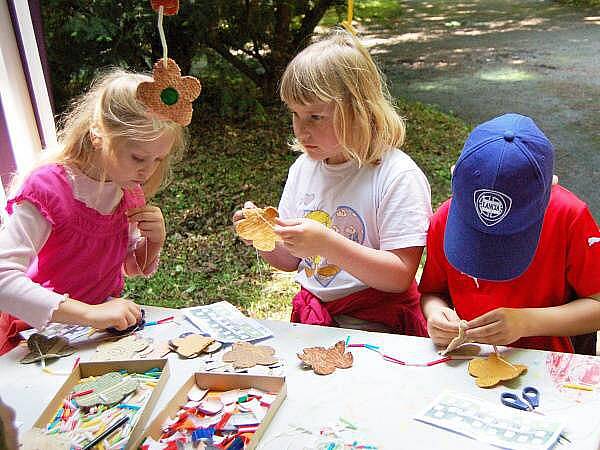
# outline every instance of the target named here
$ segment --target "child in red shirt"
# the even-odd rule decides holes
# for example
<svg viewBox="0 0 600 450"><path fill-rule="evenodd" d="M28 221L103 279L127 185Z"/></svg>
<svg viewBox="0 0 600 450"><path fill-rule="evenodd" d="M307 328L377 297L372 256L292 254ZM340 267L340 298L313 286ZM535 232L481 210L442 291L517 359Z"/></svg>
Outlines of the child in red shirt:
<svg viewBox="0 0 600 450"><path fill-rule="evenodd" d="M467 338L474 342L567 352L574 352L571 336L585 335L600 329L600 231L586 204L566 189L552 183L554 154L552 145L530 118L516 114L506 114L478 126L469 136L453 172L452 185L453 197L441 206L432 219L428 234L427 258L419 289L422 294L422 306L431 338L437 345L447 345L458 333L458 324L461 319L468 321ZM580 340L584 345L576 346L576 351L595 354L595 334Z"/></svg>

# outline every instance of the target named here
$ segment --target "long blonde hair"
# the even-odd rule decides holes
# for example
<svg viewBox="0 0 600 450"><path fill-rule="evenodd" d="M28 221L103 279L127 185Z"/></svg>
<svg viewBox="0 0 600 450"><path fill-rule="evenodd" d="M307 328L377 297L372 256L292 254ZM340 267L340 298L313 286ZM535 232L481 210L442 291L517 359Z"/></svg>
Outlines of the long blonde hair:
<svg viewBox="0 0 600 450"><path fill-rule="evenodd" d="M44 151L35 167L53 163L75 166L84 171L93 164L95 153L91 136L92 130L97 130L104 143L102 150L108 158L113 158L120 145L129 142L152 142L166 133L172 133L174 142L170 152L162 161L143 187L146 196L150 198L155 194L169 177L172 162L182 154L186 146L186 135L183 127L174 122L157 118L136 98L137 87L141 81L152 81L151 76L131 72L121 69L111 69L94 80L89 90L72 102L70 107L60 119L58 135L58 147ZM17 188L27 175L23 173L12 185ZM99 167L101 180L106 180L105 168Z"/></svg>
<svg viewBox="0 0 600 450"><path fill-rule="evenodd" d="M367 51L354 36L344 30L338 29L303 50L288 64L280 83L280 97L287 104L309 105L317 102L334 103L333 123L336 136L346 158L356 160L360 165L377 163L385 153L402 145L405 137L405 122L397 113L392 103L390 94L383 80L383 76ZM292 148L302 151L302 144L295 138L292 143Z"/></svg>

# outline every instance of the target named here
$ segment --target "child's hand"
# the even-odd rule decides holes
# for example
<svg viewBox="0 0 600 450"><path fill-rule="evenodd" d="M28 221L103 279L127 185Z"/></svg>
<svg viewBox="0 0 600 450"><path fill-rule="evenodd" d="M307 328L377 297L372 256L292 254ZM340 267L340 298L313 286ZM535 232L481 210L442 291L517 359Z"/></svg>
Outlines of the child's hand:
<svg viewBox="0 0 600 450"><path fill-rule="evenodd" d="M440 307L433 310L428 317L427 325L428 333L434 344L446 347L454 337L458 337L460 319L454 310L448 307Z"/></svg>
<svg viewBox="0 0 600 450"><path fill-rule="evenodd" d="M104 329L113 327L120 331L125 329L138 323L142 317L140 307L132 301L122 298L118 298L96 305L88 305L89 308L87 314L88 318L87 322L93 327L97 329Z"/></svg>
<svg viewBox="0 0 600 450"><path fill-rule="evenodd" d="M298 258L311 257L318 255L325 256L324 251L329 234L334 232L315 220L302 218L289 220L278 219L274 231L281 239L287 250L294 256Z"/></svg>
<svg viewBox="0 0 600 450"><path fill-rule="evenodd" d="M232 219L234 226L239 221L245 218L244 213L242 209L235 211L234 215L233 215ZM254 203L250 201L246 201L243 206L244 209L250 209L257 208L257 207ZM239 239L247 245L252 245L252 241L246 240L241 238Z"/></svg>
<svg viewBox="0 0 600 450"><path fill-rule="evenodd" d="M145 237L150 243L157 244L161 246L165 243L166 233L164 218L161 210L155 206L147 206L131 209L126 212L129 223L136 223L141 235Z"/></svg>
<svg viewBox="0 0 600 450"><path fill-rule="evenodd" d="M524 309L506 308L497 308L474 319L468 322L468 328L466 332L467 338L471 341L494 345L507 345L512 343L526 335L526 322Z"/></svg>

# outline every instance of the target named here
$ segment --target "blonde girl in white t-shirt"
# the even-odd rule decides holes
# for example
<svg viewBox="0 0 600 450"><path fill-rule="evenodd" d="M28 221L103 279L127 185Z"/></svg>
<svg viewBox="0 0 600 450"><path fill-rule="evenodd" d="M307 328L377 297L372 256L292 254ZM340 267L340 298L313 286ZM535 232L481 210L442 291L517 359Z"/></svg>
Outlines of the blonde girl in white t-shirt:
<svg viewBox="0 0 600 450"><path fill-rule="evenodd" d="M303 153L291 167L279 206L280 217L274 230L281 240L272 252L261 252L264 259L278 269L298 272L296 278L302 288L293 301L292 321L297 322L426 336L425 322L420 310L415 276L425 243L431 210L429 185L425 176L413 161L399 149L405 138L405 123L393 107L381 74L369 54L354 36L339 29L304 49L287 66L280 85L281 98L291 111L295 138L291 146ZM234 213L234 223L244 217L241 210ZM255 207L250 201L244 208Z"/></svg>

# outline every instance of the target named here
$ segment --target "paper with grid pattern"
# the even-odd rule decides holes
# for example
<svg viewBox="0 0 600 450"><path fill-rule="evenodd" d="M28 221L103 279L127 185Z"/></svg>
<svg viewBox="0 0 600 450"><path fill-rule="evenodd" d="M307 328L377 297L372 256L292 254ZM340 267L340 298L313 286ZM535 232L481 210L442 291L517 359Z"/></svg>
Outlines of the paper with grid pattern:
<svg viewBox="0 0 600 450"><path fill-rule="evenodd" d="M528 412L520 411L503 406L498 398L498 404L482 401L476 398L452 393L443 393L421 414L414 419L467 436L502 448L535 450L548 449L556 442L563 428L559 422L551 418Z"/></svg>
<svg viewBox="0 0 600 450"><path fill-rule="evenodd" d="M255 341L267 338L272 336L272 332L268 329L253 319L245 316L234 306L226 301L222 301L213 304L188 308L182 310L186 318L190 321L205 334L221 342L228 343L240 341Z"/></svg>

